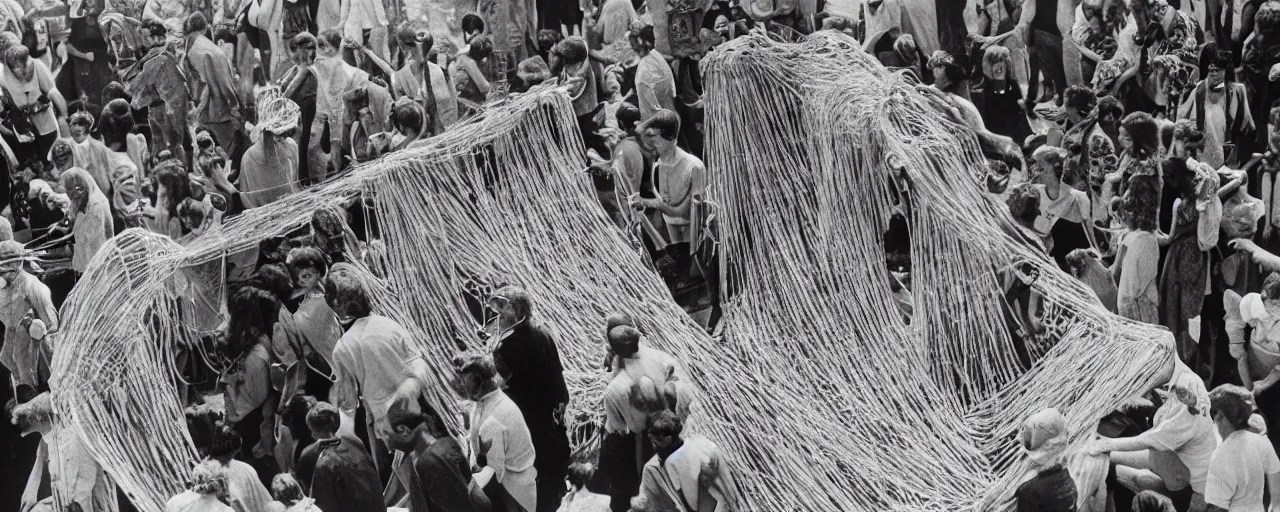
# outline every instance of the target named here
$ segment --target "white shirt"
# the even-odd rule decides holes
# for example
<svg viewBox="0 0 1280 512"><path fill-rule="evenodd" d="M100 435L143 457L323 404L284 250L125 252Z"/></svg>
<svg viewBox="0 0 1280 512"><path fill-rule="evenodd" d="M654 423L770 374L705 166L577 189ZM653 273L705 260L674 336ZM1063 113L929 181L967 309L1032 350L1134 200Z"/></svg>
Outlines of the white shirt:
<svg viewBox="0 0 1280 512"><path fill-rule="evenodd" d="M1239 430L1227 436L1214 453L1210 464L1204 499L1207 504L1225 509L1229 512L1264 512L1263 496L1266 476L1280 471L1280 462L1269 440L1265 437L1246 430Z"/></svg>

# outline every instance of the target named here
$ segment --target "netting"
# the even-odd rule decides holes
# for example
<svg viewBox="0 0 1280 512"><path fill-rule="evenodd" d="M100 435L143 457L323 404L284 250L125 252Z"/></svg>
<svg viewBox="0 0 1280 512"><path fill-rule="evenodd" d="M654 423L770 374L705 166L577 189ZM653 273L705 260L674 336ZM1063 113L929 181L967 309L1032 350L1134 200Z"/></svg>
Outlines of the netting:
<svg viewBox="0 0 1280 512"><path fill-rule="evenodd" d="M1015 233L1007 210L983 191L984 161L973 134L937 113L904 75L887 72L847 36L822 32L796 43L780 43L756 34L724 45L703 61L711 198L719 204L723 277L732 297L724 306L723 339L715 354L680 354L698 371L712 431L728 454L751 468L742 479L743 510L1003 510L1029 466L1013 441L1022 419L1044 407L1058 407L1067 415L1075 447L1088 440L1105 413L1167 379L1174 360L1170 335L1157 327L1133 323L1106 313L1092 293ZM1040 269L1033 286L1043 297L1047 333L1026 347L1037 360L1029 371L1022 368L1009 334L1000 275L1019 262ZM892 161L905 167L914 313L907 320L894 302L883 239L898 202Z"/></svg>
<svg viewBox="0 0 1280 512"><path fill-rule="evenodd" d="M173 360L181 347L196 347L208 311L224 314L225 267L237 261L252 261L252 253L265 238L284 235L308 223L314 211L360 200L377 223L377 241L366 280L377 291L375 310L403 323L426 354L439 382L428 399L446 412L457 431L459 402L446 385L458 347L481 348L480 323L468 310L467 294L482 302L497 284L521 284L535 297L536 318L557 333L571 393L575 449L590 453L602 414L603 316L617 310L632 312L657 345L666 349L691 344L710 345L709 337L670 299L667 288L600 208L585 172L584 153L572 107L563 92L544 90L492 106L471 123L354 170L342 178L249 211L182 247L164 238L135 229L118 235L98 254L64 306L65 327L53 364L55 403L68 427L83 437L89 449L142 511L161 511L166 498L181 491L195 455L182 415Z"/></svg>

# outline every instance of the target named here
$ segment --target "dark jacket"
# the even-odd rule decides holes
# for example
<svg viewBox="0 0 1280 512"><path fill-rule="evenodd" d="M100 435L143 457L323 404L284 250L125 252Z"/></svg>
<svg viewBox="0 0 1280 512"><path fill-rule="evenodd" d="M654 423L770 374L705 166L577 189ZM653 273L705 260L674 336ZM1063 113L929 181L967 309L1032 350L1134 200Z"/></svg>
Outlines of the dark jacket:
<svg viewBox="0 0 1280 512"><path fill-rule="evenodd" d="M371 457L361 441L355 438L341 436L318 441L305 449L299 458L296 471L299 482L321 510L385 512L387 508L384 503L380 476Z"/></svg>

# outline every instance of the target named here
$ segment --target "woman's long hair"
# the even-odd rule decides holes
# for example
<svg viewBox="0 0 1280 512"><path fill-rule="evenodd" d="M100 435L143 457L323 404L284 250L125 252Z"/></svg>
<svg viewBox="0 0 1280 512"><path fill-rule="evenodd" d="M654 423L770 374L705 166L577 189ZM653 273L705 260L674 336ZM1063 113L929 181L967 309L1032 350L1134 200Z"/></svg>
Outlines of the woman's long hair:
<svg viewBox="0 0 1280 512"><path fill-rule="evenodd" d="M223 356L233 360L239 359L257 344L262 336L270 336L278 320L281 303L273 293L253 286L244 286L235 292L228 303L228 320L223 349Z"/></svg>
<svg viewBox="0 0 1280 512"><path fill-rule="evenodd" d="M166 202L166 210L171 218L178 218L178 205L191 196L190 178L180 164L174 163L164 163L155 172L158 185L163 185L167 192L164 198Z"/></svg>

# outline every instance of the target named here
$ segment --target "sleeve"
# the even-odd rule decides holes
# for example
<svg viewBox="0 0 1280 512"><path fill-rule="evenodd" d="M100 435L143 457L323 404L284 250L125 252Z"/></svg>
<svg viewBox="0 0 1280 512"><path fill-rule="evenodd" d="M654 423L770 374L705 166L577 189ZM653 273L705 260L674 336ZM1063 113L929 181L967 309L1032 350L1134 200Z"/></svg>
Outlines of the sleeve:
<svg viewBox="0 0 1280 512"><path fill-rule="evenodd" d="M1228 510L1231 503L1231 498L1234 494L1235 488L1234 476L1229 468L1215 460L1210 465L1205 486L1204 496L1206 504Z"/></svg>
<svg viewBox="0 0 1280 512"><path fill-rule="evenodd" d="M1233 290L1228 289L1223 292L1223 302L1225 313L1224 319L1225 327L1229 340L1229 352L1234 359L1239 360L1245 357L1247 352L1245 345L1244 330L1245 323L1242 318L1240 307L1241 296Z"/></svg>
<svg viewBox="0 0 1280 512"><path fill-rule="evenodd" d="M52 301L50 289L44 284L34 278L29 281L33 284L27 291L27 298L32 308L33 312L45 323L48 330L53 332L58 326L58 321L57 310Z"/></svg>
<svg viewBox="0 0 1280 512"><path fill-rule="evenodd" d="M359 407L359 391L358 384L349 368L350 364L344 351L335 350L333 360L333 368L336 379L329 393L329 401L341 411L352 413Z"/></svg>
<svg viewBox="0 0 1280 512"><path fill-rule="evenodd" d="M493 419L488 419L481 426L480 433L481 446L485 448L486 466L493 469L495 481L502 482L505 477L506 461L505 444L506 428Z"/></svg>
<svg viewBox="0 0 1280 512"><path fill-rule="evenodd" d="M1163 422L1137 436L1138 440L1144 441L1162 450L1169 451L1175 451L1184 445L1194 437L1196 430L1190 421L1183 421L1179 418L1192 418L1188 416L1181 416Z"/></svg>

